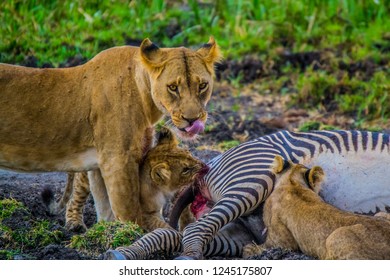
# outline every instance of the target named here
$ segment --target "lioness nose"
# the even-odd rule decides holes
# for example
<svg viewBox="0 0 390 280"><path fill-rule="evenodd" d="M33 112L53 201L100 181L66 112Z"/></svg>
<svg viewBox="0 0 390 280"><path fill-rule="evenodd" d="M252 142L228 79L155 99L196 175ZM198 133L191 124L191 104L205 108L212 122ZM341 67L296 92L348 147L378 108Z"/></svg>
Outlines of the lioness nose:
<svg viewBox="0 0 390 280"><path fill-rule="evenodd" d="M183 116L182 115L182 119L186 120L191 126L195 121L199 119L199 117L193 118L187 118Z"/></svg>

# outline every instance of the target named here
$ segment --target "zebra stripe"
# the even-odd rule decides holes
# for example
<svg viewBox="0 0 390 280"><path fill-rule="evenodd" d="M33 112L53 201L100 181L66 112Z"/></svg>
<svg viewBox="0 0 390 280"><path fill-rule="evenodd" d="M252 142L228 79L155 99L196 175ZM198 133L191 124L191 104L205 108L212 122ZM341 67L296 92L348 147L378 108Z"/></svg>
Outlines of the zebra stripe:
<svg viewBox="0 0 390 280"><path fill-rule="evenodd" d="M231 149L209 162L210 170L203 179L202 185L206 185L215 204L208 214L186 227L182 235L178 234L173 235L171 230L160 230L158 235L144 236L141 247L147 248L148 252L158 249L170 250L174 248L183 250L183 256L199 259L204 255L229 254L241 254L243 245L249 243L253 235L247 232L247 226L243 226L238 222L242 217L260 214L252 214L271 192L275 182L275 177L271 171L271 165L275 156L280 155L284 158L297 163L322 164L331 171L338 170L339 166L333 166L329 159L338 159L348 160L354 164L359 164L359 160L376 160L375 164L380 167L382 163L390 169L390 136L382 133L358 131L314 131L305 133L282 131L253 140ZM390 190L386 192L386 203L390 204ZM132 252L126 251L126 256L130 256ZM383 176L389 176L385 170ZM164 232L168 232L165 237ZM177 245L182 242L182 246ZM168 235L171 239L167 240ZM387 182L390 178L386 178Z"/></svg>

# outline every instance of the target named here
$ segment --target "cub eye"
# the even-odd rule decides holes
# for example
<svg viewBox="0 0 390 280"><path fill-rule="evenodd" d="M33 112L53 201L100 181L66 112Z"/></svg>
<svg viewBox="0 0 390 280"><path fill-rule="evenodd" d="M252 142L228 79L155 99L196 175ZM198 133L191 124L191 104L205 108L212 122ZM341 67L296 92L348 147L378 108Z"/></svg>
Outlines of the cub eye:
<svg viewBox="0 0 390 280"><path fill-rule="evenodd" d="M187 167L183 168L182 173L184 175L190 174L188 173L192 170L190 169L192 168Z"/></svg>
<svg viewBox="0 0 390 280"><path fill-rule="evenodd" d="M173 92L176 92L178 89L177 85L173 84L169 85L168 84L168 89Z"/></svg>
<svg viewBox="0 0 390 280"><path fill-rule="evenodd" d="M203 90L207 88L208 84L207 82L202 82L204 83L200 83L199 86L199 90Z"/></svg>

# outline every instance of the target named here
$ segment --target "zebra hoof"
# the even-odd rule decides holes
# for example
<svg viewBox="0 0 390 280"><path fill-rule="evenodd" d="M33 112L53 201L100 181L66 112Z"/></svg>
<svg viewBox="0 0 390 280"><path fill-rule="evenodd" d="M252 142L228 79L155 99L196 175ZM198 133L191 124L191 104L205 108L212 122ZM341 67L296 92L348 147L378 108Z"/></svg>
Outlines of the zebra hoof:
<svg viewBox="0 0 390 280"><path fill-rule="evenodd" d="M126 260L126 258L123 254L116 250L109 250L103 255L103 259L106 260Z"/></svg>
<svg viewBox="0 0 390 280"><path fill-rule="evenodd" d="M176 258L174 259L176 260L195 260L195 258L188 256L180 256Z"/></svg>

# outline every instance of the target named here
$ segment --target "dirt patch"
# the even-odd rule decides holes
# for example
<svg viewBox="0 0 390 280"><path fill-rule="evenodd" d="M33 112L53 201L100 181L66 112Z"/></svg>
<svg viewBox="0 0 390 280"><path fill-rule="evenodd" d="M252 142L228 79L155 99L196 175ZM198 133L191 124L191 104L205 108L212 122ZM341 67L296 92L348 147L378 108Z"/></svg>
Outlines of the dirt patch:
<svg viewBox="0 0 390 280"><path fill-rule="evenodd" d="M0 200L10 198L23 203L27 210L22 209L14 212L10 217L3 220L2 225L7 227L14 232L26 232L33 228L34 223L41 221L49 221L50 226L49 231L60 231L62 240L58 240L58 244L52 244L42 247L29 246L21 244L22 250L20 254L16 253L14 259L87 259L88 257L84 256L75 250L66 247L66 243L73 236L73 232L69 232L64 228L65 220L64 215L53 216L49 214L46 207L43 203L41 197L42 190L47 187L53 188L58 198L61 195L66 181L66 174L60 173L43 173L31 174L0 171ZM89 228L96 222L96 216L93 204L93 200L89 198L85 211L85 222ZM1 244L2 237L0 239L0 249L7 249L7 244ZM0 232L0 236L4 233Z"/></svg>
<svg viewBox="0 0 390 280"><path fill-rule="evenodd" d="M261 254L256 256L251 257L248 259L255 260L313 260L313 258L301 253L288 250L280 248L274 248L265 251Z"/></svg>

